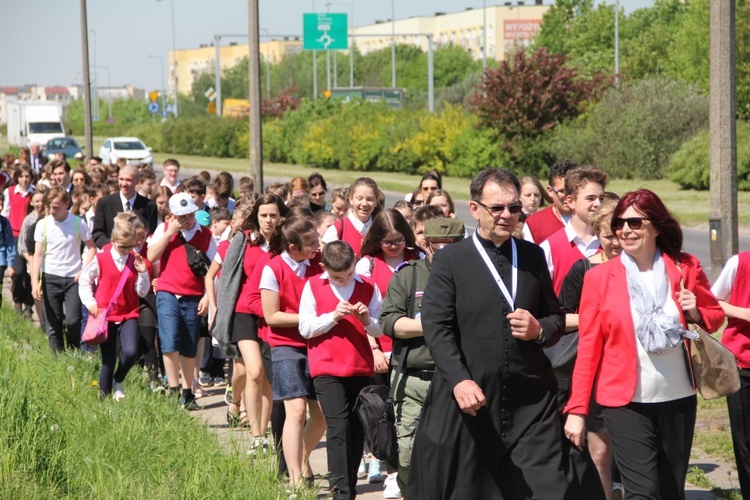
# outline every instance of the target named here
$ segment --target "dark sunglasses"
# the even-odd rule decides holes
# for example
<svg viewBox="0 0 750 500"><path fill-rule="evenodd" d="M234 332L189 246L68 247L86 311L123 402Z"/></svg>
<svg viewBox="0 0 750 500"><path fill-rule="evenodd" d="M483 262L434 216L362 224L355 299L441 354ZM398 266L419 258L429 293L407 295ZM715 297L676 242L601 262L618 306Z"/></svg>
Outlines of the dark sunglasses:
<svg viewBox="0 0 750 500"><path fill-rule="evenodd" d="M611 227L613 231L617 231L622 230L626 222L631 230L638 230L642 228L643 222L649 220L644 217L631 217L629 218L616 218L612 220Z"/></svg>
<svg viewBox="0 0 750 500"><path fill-rule="evenodd" d="M498 205L488 206L477 200L473 200L478 204L484 208L494 217L498 217L503 214L506 209L510 212L511 215L516 215L521 213L523 209L523 205L519 203L515 203L506 205Z"/></svg>

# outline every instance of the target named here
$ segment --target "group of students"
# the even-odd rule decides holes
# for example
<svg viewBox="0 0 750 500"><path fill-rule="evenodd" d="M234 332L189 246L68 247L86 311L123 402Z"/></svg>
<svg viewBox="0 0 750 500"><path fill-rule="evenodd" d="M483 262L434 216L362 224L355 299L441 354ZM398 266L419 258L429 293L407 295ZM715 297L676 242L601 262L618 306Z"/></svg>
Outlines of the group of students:
<svg viewBox="0 0 750 500"><path fill-rule="evenodd" d="M384 498L400 498L408 486L411 449L436 366L422 331L421 304L435 252L466 237L465 230L438 172L425 173L417 189L389 210L375 181L366 177L331 192L320 174L270 185L263 194L255 193L250 178L241 178L236 196L232 175L222 172L212 180L207 172L181 182L178 161L166 160L160 182L149 168L123 165L116 169L116 190L92 184L85 174L76 186L66 159L54 159L43 168L50 175L39 179L27 163L6 165L7 179L0 259L11 271L15 308L30 317L35 304L53 353L80 346L82 323L106 311L110 335L101 348L100 393L120 401L125 399L124 378L140 359L156 388L177 396L183 409L197 409L202 386L222 377L226 360L230 358L227 424L248 428L253 438L248 453L255 455L269 451L268 422L280 447L280 468L295 486L312 483L309 455L326 432L329 481L333 498L355 498L357 477L364 472L364 432L354 409L357 396L366 385L396 383L394 398L399 450L398 468L369 459L369 479L385 482ZM515 236L541 245L552 284L565 313L565 334L559 344L545 349L558 379L558 410L567 417L565 433L580 451L580 472L592 464L598 474L578 479L589 497L615 498L623 488L611 478L616 460L628 495L647 498L684 497L684 479L695 417L693 388L679 349L644 349L638 341L626 349L607 328L621 327L621 316L602 326L612 294L597 289L588 271L608 261L624 260L628 285L616 308L633 300L633 317L667 322L644 297L649 297L677 323L684 317L716 331L725 315L731 317L724 341L738 356L744 388L729 399L741 487L750 489L750 454L741 423L749 410L740 397L750 386L746 354L750 300L742 283L750 261L745 253L731 260L715 287L717 302L696 259L682 256L679 226L655 194L643 189L622 198L605 191L608 176L600 169L565 161L552 165L546 190L535 177L522 177L516 205L484 207L496 220L515 219ZM607 370L625 363L609 350L615 346L637 365L633 377L634 396ZM684 265L684 287L672 296L658 288L673 279L670 264ZM636 446L626 422L643 415ZM661 270L667 261L666 278L655 277L648 258ZM577 339L581 355L577 358L566 342ZM640 339L648 327L637 323L634 334ZM96 159L72 174L96 168ZM630 410L615 417L611 408Z"/></svg>

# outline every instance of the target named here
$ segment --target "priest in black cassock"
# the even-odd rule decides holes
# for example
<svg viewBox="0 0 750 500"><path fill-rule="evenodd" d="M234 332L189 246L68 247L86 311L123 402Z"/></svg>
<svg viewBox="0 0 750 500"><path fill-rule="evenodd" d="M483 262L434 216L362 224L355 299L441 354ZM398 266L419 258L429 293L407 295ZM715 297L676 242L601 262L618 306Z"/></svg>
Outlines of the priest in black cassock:
<svg viewBox="0 0 750 500"><path fill-rule="evenodd" d="M436 252L422 302L422 321L425 339L437 367L417 431L406 494L407 499L565 499L574 497L568 478L567 456L563 451L563 434L556 404L556 378L542 348L557 341L564 330L564 315L554 293L542 250L537 245L511 237L521 212L519 180L515 175L504 169L488 168L478 173L471 183L470 211L479 224L474 236Z"/></svg>

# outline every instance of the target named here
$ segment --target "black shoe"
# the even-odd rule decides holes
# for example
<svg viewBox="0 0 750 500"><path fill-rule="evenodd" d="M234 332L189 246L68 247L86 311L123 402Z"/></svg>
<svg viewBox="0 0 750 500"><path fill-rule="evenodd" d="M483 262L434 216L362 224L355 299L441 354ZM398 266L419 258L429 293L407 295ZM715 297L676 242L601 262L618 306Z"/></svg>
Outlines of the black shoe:
<svg viewBox="0 0 750 500"><path fill-rule="evenodd" d="M190 395L181 397L180 400L180 405L182 409L190 411L194 411L202 409L202 408L196 401L194 396L191 393Z"/></svg>

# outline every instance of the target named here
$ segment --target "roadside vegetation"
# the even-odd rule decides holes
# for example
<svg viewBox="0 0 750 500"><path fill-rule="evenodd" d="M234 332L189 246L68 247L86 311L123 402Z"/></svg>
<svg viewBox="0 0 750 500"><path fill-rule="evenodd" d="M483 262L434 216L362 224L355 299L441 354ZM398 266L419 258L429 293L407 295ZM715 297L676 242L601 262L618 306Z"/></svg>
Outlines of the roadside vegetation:
<svg viewBox="0 0 750 500"><path fill-rule="evenodd" d="M98 377L99 358L76 354L62 354L53 360L43 334L39 329L20 319L11 309L4 307L0 312L0 468L0 498L247 498L265 500L288 496L285 485L276 478L274 458L248 459L240 442L229 441L228 448L222 448L217 437L205 424L179 409L179 405L151 392L141 381L136 369L126 380L127 399L119 404L110 399L100 402L95 381ZM298 498L315 498L313 493L300 492Z"/></svg>

